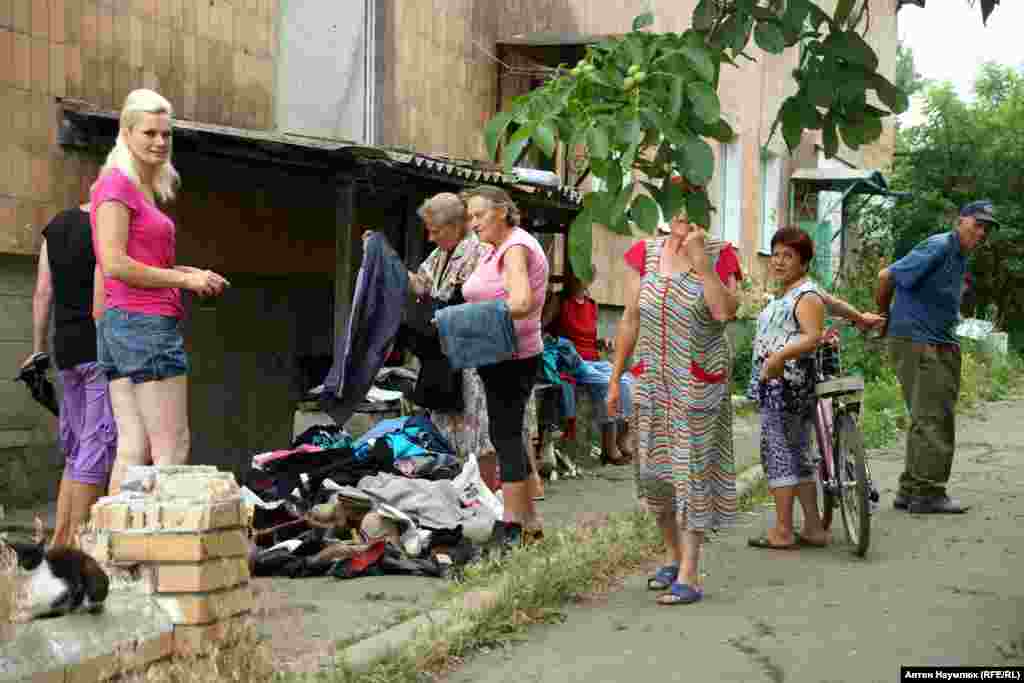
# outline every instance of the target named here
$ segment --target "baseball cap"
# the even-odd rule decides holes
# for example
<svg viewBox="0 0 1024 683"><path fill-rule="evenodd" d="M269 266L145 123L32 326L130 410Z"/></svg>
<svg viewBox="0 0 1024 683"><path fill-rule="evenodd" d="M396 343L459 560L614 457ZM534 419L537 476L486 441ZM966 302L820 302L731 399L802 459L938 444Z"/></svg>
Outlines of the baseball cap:
<svg viewBox="0 0 1024 683"><path fill-rule="evenodd" d="M999 223L995 216L995 212L993 204L990 200L978 200L969 203L963 206L960 211L960 217L973 217L977 220L992 224L994 226L998 227Z"/></svg>

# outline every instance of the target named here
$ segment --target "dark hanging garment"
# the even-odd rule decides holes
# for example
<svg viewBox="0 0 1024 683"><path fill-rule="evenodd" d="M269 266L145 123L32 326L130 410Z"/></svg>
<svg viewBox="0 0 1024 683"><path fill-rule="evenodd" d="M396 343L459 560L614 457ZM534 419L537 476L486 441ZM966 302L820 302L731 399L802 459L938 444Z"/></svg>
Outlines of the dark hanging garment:
<svg viewBox="0 0 1024 683"><path fill-rule="evenodd" d="M409 398L417 405L439 413L461 413L464 409L462 371L453 369L442 351L436 328L430 322L437 311L449 306L463 303L461 288L457 288L449 301L425 297L414 306L408 306L402 333L406 346L420 361L420 371L415 385Z"/></svg>
<svg viewBox="0 0 1024 683"><path fill-rule="evenodd" d="M396 338L402 320L408 289L408 273L403 262L381 233L374 232L364 241L364 253L356 284L346 335L336 340L334 362L324 384L322 399L325 409L339 425L345 424L359 404L363 402Z"/></svg>

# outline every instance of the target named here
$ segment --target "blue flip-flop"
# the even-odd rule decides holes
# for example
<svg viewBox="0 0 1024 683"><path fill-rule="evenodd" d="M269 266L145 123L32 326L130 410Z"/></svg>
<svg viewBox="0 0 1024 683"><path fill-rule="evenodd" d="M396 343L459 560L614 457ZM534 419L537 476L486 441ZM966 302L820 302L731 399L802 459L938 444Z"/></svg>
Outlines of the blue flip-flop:
<svg viewBox="0 0 1024 683"><path fill-rule="evenodd" d="M678 577L679 569L679 565L667 565L658 569L653 576L648 579L648 590L657 591L664 591L669 590Z"/></svg>
<svg viewBox="0 0 1024 683"><path fill-rule="evenodd" d="M661 605L693 604L701 600L703 596L703 591L694 588L687 584L677 582L672 584L670 590L666 593L658 597L657 602Z"/></svg>

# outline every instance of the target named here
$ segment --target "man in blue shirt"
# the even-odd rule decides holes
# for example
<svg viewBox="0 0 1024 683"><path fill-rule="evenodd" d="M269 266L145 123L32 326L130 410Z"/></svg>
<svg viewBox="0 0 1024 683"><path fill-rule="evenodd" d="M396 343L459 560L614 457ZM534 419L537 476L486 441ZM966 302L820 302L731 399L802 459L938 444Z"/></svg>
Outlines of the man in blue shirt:
<svg viewBox="0 0 1024 683"><path fill-rule="evenodd" d="M955 407L960 388L961 356L953 331L958 321L968 253L978 246L998 223L990 200L970 202L961 209L957 226L953 231L932 236L919 244L908 254L881 272L876 300L882 311L889 311L888 331L892 359L911 421L907 436L906 460L894 506L915 513L963 513L969 508L947 495L946 486L950 476L955 447Z"/></svg>

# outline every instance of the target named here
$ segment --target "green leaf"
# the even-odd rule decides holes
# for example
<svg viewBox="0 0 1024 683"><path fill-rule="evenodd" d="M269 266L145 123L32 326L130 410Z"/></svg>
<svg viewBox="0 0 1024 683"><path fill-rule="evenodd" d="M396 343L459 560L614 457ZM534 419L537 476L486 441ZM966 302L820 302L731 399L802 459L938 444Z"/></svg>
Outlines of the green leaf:
<svg viewBox="0 0 1024 683"><path fill-rule="evenodd" d="M623 124L619 132L619 138L622 143L627 145L638 144L642 141L643 135L643 130L639 118L631 118Z"/></svg>
<svg viewBox="0 0 1024 683"><path fill-rule="evenodd" d="M779 115L782 125L783 134L787 147L791 152L797 148L801 142L804 125L799 107L794 97L789 97L784 102L780 110Z"/></svg>
<svg viewBox="0 0 1024 683"><path fill-rule="evenodd" d="M704 185L713 177L715 161L713 150L704 140L696 136L689 136L685 143L678 146L677 162L683 175L692 183L696 185Z"/></svg>
<svg viewBox="0 0 1024 683"><path fill-rule="evenodd" d="M701 131L704 135L725 143L730 143L735 138L735 134L729 123L724 119L720 119L715 123L706 127Z"/></svg>
<svg viewBox="0 0 1024 683"><path fill-rule="evenodd" d="M503 153L503 164L506 170L511 170L517 160L524 149L528 146L533 129L531 126L522 126L512 135L505 147Z"/></svg>
<svg viewBox="0 0 1024 683"><path fill-rule="evenodd" d="M506 130L514 115L511 111L503 111L496 114L487 123L484 130L484 139L489 159L495 159L497 152L498 142L503 137Z"/></svg>
<svg viewBox="0 0 1024 683"><path fill-rule="evenodd" d="M577 215L570 227L568 239L569 256L573 271L579 277L589 281L594 276L591 267L593 218L590 212L585 207Z"/></svg>
<svg viewBox="0 0 1024 683"><path fill-rule="evenodd" d="M786 30L798 36L802 33L806 21L811 9L809 0L788 0L786 8L781 20Z"/></svg>
<svg viewBox="0 0 1024 683"><path fill-rule="evenodd" d="M635 182L631 180L625 184L612 205L608 213L606 226L615 233L627 235L630 234L626 212L632 201L633 197Z"/></svg>
<svg viewBox="0 0 1024 683"><path fill-rule="evenodd" d="M831 109L824 117L822 130L824 150L827 158L833 158L838 154L839 140L835 120Z"/></svg>
<svg viewBox="0 0 1024 683"><path fill-rule="evenodd" d="M833 102L835 97L836 91L831 82L820 75L812 73L808 75L806 82L806 97L813 105L823 107L829 107Z"/></svg>
<svg viewBox="0 0 1024 683"><path fill-rule="evenodd" d="M550 121L545 121L538 124L532 137L534 143L539 147L546 157L550 158L554 155L556 143L555 131Z"/></svg>
<svg viewBox="0 0 1024 683"><path fill-rule="evenodd" d="M663 184L661 191L656 196L662 211L662 215L666 221L670 221L685 207L686 196L680 186L667 180Z"/></svg>
<svg viewBox="0 0 1024 683"><path fill-rule="evenodd" d="M667 114L670 120L674 121L678 119L682 107L684 95L683 91L684 87L684 83L683 79L677 76L673 76L670 83L669 94L669 105Z"/></svg>
<svg viewBox="0 0 1024 683"><path fill-rule="evenodd" d="M687 85L687 95L694 108L694 112L700 120L707 124L712 124L717 122L721 115L720 104L717 94L708 84L701 82L692 82Z"/></svg>
<svg viewBox="0 0 1024 683"><path fill-rule="evenodd" d="M857 150L863 143L863 137L861 128L859 123L848 121L840 118L838 126L841 137L846 146L852 150Z"/></svg>
<svg viewBox="0 0 1024 683"><path fill-rule="evenodd" d="M621 60L627 69L630 62L643 67L645 60L645 54L642 40L635 36L628 36L624 39L624 43L629 52L629 58Z"/></svg>
<svg viewBox="0 0 1024 683"><path fill-rule="evenodd" d="M808 2L808 17L810 24L814 31L819 31L822 24L825 23L831 26L832 24L832 18L813 2Z"/></svg>
<svg viewBox="0 0 1024 683"><path fill-rule="evenodd" d="M760 48L769 53L776 54L783 52L786 46L786 39L782 30L776 22L772 21L762 21L757 24L754 33L755 41Z"/></svg>
<svg viewBox="0 0 1024 683"><path fill-rule="evenodd" d="M833 18L834 21L837 26L841 26L846 23L852 11L855 1L856 0L838 0Z"/></svg>
<svg viewBox="0 0 1024 683"><path fill-rule="evenodd" d="M872 47L855 31L846 31L844 32L832 32L821 45L824 51L845 60L850 63L863 67L871 73L877 69L879 62L878 58Z"/></svg>
<svg viewBox="0 0 1024 683"><path fill-rule="evenodd" d="M909 99L906 93L897 86L893 84L880 74L875 74L872 78L871 84L879 98L894 114L903 114L909 107Z"/></svg>
<svg viewBox="0 0 1024 683"><path fill-rule="evenodd" d="M737 21L730 46L735 54L743 51L749 41L754 23L752 14L736 14Z"/></svg>
<svg viewBox="0 0 1024 683"><path fill-rule="evenodd" d="M654 233L657 229L659 218L659 208L657 203L650 197L646 195L638 195L634 200L630 212L634 222L642 229L649 233Z"/></svg>
<svg viewBox="0 0 1024 683"><path fill-rule="evenodd" d="M858 120L841 120L839 127L843 140L847 146L854 150L877 139L882 134L882 124L879 118L872 116L866 116Z"/></svg>
<svg viewBox="0 0 1024 683"><path fill-rule="evenodd" d="M610 88L617 88L608 77L606 73L599 70L594 70L586 74L586 78L602 86Z"/></svg>
<svg viewBox="0 0 1024 683"><path fill-rule="evenodd" d="M587 130L586 138L588 151L591 157L597 159L608 159L610 145L609 138L606 130L598 125Z"/></svg>
<svg viewBox="0 0 1024 683"><path fill-rule="evenodd" d="M635 17L633 21L632 28L633 31L638 31L654 24L654 16L652 12L646 12Z"/></svg>
<svg viewBox="0 0 1024 683"><path fill-rule="evenodd" d="M714 80L716 70L714 62L708 52L705 48L686 45L681 48L681 52L692 66L695 72L701 80L710 83Z"/></svg>
<svg viewBox="0 0 1024 683"><path fill-rule="evenodd" d="M695 223L700 226L706 228L710 227L710 214L711 206L705 190L689 193L685 196L686 202L686 207L689 221Z"/></svg>
<svg viewBox="0 0 1024 683"><path fill-rule="evenodd" d="M700 0L693 13L692 18L692 24L693 28L699 31L709 31L713 26L717 16L716 9L716 4L714 0Z"/></svg>
<svg viewBox="0 0 1024 683"><path fill-rule="evenodd" d="M671 121L662 113L653 109L646 109L642 111L652 121L660 134L669 142L676 145L680 144L685 141L687 136Z"/></svg>

